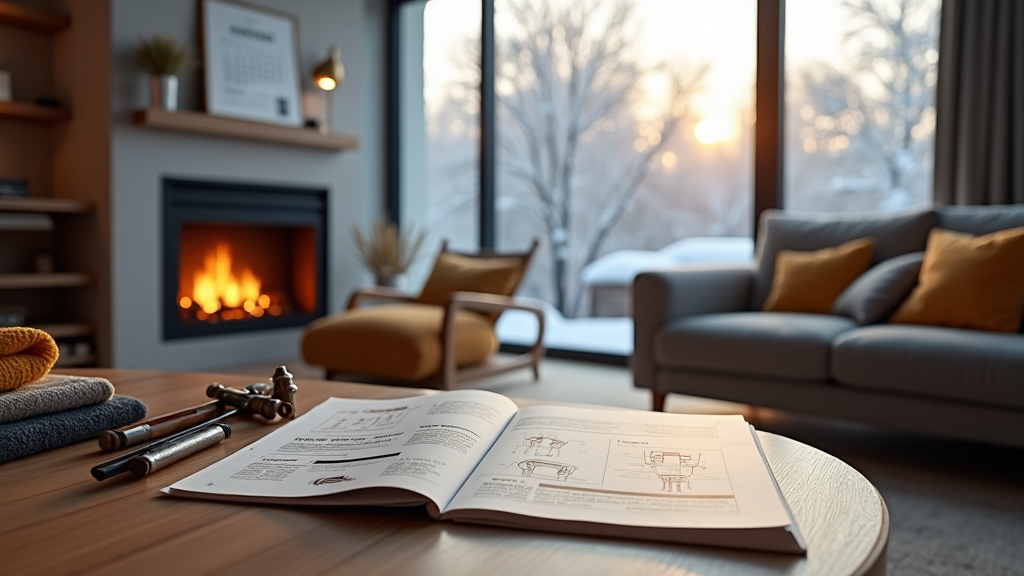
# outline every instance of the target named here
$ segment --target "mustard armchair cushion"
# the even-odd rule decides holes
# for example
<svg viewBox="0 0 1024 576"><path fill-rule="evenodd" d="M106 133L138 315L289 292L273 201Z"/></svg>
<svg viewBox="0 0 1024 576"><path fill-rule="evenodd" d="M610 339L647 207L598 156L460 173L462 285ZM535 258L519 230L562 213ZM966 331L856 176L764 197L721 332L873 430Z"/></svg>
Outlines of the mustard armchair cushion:
<svg viewBox="0 0 1024 576"><path fill-rule="evenodd" d="M442 251L437 258L433 269L416 302L426 304L445 305L453 292L462 291L510 296L517 285L526 260L521 257L473 257Z"/></svg>
<svg viewBox="0 0 1024 576"><path fill-rule="evenodd" d="M373 376L397 381L418 382L439 373L442 361L442 347L441 336L444 308L440 306L420 304L395 304L354 309L315 321L308 326L302 344L303 357L308 363L324 366L328 371ZM457 367L479 363L498 350L499 343L492 324L486 317L471 311L459 310L455 312L455 350Z"/></svg>

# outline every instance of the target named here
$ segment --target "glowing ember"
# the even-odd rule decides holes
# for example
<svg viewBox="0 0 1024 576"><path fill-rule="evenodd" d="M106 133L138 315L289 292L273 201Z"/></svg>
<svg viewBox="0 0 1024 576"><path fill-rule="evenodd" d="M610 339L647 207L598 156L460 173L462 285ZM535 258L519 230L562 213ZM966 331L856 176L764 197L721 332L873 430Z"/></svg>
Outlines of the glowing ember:
<svg viewBox="0 0 1024 576"><path fill-rule="evenodd" d="M264 315L265 309L270 308L272 316L280 314L281 307L275 303L278 299L262 292L262 281L246 266L236 274L233 264L231 245L225 242L218 242L214 248L205 255L203 268L194 271L191 295L180 295L178 303L185 313L194 311L195 318L215 322L219 320L240 320L249 317L259 318Z"/></svg>

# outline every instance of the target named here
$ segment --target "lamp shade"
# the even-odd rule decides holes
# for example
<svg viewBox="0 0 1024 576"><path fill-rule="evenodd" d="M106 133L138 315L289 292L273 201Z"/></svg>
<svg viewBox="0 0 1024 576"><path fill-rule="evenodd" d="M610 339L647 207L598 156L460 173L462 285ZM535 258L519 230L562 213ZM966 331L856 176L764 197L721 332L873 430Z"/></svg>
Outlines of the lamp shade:
<svg viewBox="0 0 1024 576"><path fill-rule="evenodd" d="M329 56L313 70L313 76L314 83L323 90L330 91L338 87L343 83L345 75L345 70L340 58L340 49L335 46L331 46Z"/></svg>

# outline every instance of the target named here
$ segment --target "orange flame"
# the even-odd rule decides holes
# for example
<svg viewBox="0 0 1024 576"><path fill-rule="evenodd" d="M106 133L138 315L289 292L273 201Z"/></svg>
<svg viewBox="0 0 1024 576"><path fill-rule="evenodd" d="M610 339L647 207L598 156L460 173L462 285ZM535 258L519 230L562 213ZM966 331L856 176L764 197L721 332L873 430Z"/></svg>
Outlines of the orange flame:
<svg viewBox="0 0 1024 576"><path fill-rule="evenodd" d="M256 301L265 296L261 292L261 280L248 268L243 269L237 278L232 269L232 261L231 246L225 242L219 242L214 249L205 256L203 269L194 271L191 300L207 314L213 314L224 308L241 308L248 301Z"/></svg>

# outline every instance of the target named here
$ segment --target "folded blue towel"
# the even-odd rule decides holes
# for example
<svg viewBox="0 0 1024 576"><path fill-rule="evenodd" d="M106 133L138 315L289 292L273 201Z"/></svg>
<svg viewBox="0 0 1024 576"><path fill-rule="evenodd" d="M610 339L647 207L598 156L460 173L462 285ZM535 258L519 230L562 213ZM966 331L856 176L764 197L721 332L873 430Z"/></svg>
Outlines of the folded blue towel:
<svg viewBox="0 0 1024 576"><path fill-rule="evenodd" d="M121 427L144 418L147 411L146 406L139 400L130 397L114 395L111 400L102 403L57 413L32 417L0 425L0 463L65 446L97 437L101 431Z"/></svg>

